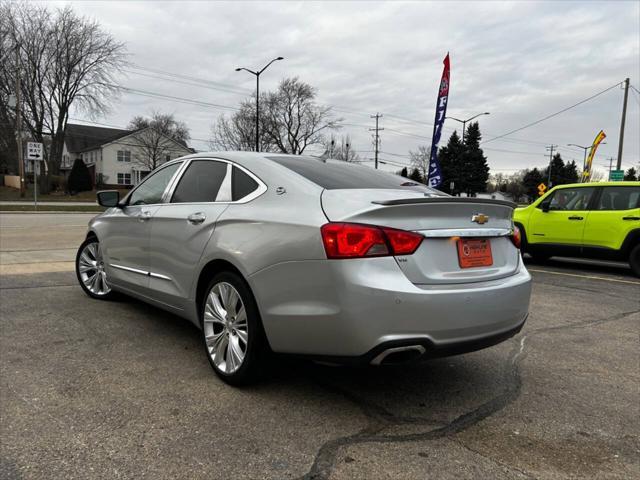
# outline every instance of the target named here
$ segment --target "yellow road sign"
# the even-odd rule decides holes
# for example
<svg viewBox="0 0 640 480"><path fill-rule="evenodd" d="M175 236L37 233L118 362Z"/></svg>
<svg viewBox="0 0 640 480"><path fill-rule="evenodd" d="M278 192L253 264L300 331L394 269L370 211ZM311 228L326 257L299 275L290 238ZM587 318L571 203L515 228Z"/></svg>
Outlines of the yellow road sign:
<svg viewBox="0 0 640 480"><path fill-rule="evenodd" d="M547 187L544 183L540 183L537 187L539 196L543 196L547 189Z"/></svg>

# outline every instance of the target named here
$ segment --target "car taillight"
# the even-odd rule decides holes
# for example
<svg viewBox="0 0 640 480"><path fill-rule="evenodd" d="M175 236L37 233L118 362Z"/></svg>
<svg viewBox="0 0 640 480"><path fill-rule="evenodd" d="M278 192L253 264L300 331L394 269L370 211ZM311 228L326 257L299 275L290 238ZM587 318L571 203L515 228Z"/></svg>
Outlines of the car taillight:
<svg viewBox="0 0 640 480"><path fill-rule="evenodd" d="M518 227L514 225L513 231L510 238L515 247L519 249L521 248L521 233Z"/></svg>
<svg viewBox="0 0 640 480"><path fill-rule="evenodd" d="M406 255L414 253L422 241L423 236L412 232L383 227L348 223L327 223L320 228L327 257L331 259L371 257L398 255Z"/></svg>
<svg viewBox="0 0 640 480"><path fill-rule="evenodd" d="M386 236L391 246L393 255L409 255L414 253L422 241L424 237L417 233L383 227L382 229Z"/></svg>

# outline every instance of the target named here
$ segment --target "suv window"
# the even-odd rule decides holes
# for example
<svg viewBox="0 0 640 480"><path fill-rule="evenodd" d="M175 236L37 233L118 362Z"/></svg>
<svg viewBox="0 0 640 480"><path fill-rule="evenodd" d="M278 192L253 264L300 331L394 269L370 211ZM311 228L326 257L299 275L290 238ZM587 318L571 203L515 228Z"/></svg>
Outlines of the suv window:
<svg viewBox="0 0 640 480"><path fill-rule="evenodd" d="M129 205L136 205L155 204L162 203L162 198L164 191L181 164L181 162L179 162L160 169L146 177L142 183L132 192L128 202Z"/></svg>
<svg viewBox="0 0 640 480"><path fill-rule="evenodd" d="M249 175L237 167L233 167L232 180L232 200L235 201L240 200L250 194L258 188L259 184Z"/></svg>
<svg viewBox="0 0 640 480"><path fill-rule="evenodd" d="M549 206L549 211L574 211L585 210L587 209L591 198L595 190L595 187L578 187L574 188L568 188L560 189L554 192L551 198L545 201Z"/></svg>
<svg viewBox="0 0 640 480"><path fill-rule="evenodd" d="M443 193L419 183L403 177L364 166L348 162L333 160L321 161L320 158L288 155L265 157L304 177L323 188L328 189L391 189L404 188L421 191L436 196L448 196Z"/></svg>
<svg viewBox="0 0 640 480"><path fill-rule="evenodd" d="M228 164L223 162L208 160L194 160L190 164L180 180L176 188L171 201L173 203L199 203L221 201L229 201L231 196L228 182L227 188L221 188L227 175Z"/></svg>
<svg viewBox="0 0 640 480"><path fill-rule="evenodd" d="M596 210L626 210L640 207L640 187L632 186L622 186L618 187L610 186L604 186Z"/></svg>

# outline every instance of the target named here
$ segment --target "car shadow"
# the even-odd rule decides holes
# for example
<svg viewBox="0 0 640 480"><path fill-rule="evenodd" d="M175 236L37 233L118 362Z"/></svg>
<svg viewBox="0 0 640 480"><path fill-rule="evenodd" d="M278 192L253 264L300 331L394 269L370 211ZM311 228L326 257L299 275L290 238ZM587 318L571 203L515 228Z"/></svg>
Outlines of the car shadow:
<svg viewBox="0 0 640 480"><path fill-rule="evenodd" d="M520 379L514 368L513 353L519 341L512 339L487 349L462 355L394 365L353 367L349 366L331 366L289 355L272 355L265 361L260 379L254 384L240 388L225 385L215 374L207 360L199 329L186 320L132 298L123 296L119 302L141 323L137 326L149 331L144 341L147 347L173 358L172 364L163 368L166 375L172 369L176 376L185 375L185 370L205 383L211 382L211 388L238 391L268 405L276 405L294 398L299 399L301 409L324 401L332 409L356 409L363 413L371 422L396 428L416 428L422 431L444 427L484 405L491 404L498 408L495 399L519 389Z"/></svg>

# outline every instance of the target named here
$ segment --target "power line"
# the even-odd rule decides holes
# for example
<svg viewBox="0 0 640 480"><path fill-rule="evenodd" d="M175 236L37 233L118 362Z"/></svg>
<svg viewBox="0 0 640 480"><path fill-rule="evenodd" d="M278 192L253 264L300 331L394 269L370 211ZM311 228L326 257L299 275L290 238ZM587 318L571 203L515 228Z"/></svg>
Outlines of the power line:
<svg viewBox="0 0 640 480"><path fill-rule="evenodd" d="M239 93L244 93L247 95L252 95L251 91L246 89L240 88L234 85L214 81L192 76L184 75L153 68L146 67L139 65L133 64L128 67L138 70L140 70L175 78L187 80L194 82L210 85L237 91Z"/></svg>
<svg viewBox="0 0 640 480"><path fill-rule="evenodd" d="M518 128L506 133L481 142L482 143L487 143L507 136L530 127L536 125L540 123L563 113L567 111L591 100L621 85L622 81L587 98L570 106L546 116L543 118Z"/></svg>
<svg viewBox="0 0 640 480"><path fill-rule="evenodd" d="M246 96L248 94L243 91L238 91L227 88L219 87L191 81L185 81L172 78L167 78L157 75L128 70L123 70L123 72L146 77L148 78L152 78L184 85L193 86L199 87L233 94Z"/></svg>
<svg viewBox="0 0 640 480"><path fill-rule="evenodd" d="M167 78L136 72L131 72L137 74L183 84L204 87L236 94L251 94L248 90L239 89L231 85L204 79L146 67L133 64L132 68L167 76L172 78ZM210 103L191 99L178 97L141 90L123 87L128 93L155 98L159 98L192 105L233 110L240 110L235 107ZM548 145L548 142L519 139L508 139L504 137L510 134L536 124L581 104L619 85L617 84L568 108L508 133L494 137L481 143L498 140L517 143L526 143L540 145ZM433 126L431 123L393 114L386 114L387 117L394 118L403 122L411 123L423 126ZM387 127L388 130L396 134L430 141L430 137ZM325 105L337 112L366 116L370 114L361 111L330 105ZM364 125L343 123L347 126L360 126L364 128L369 128ZM569 151L578 151L567 147L559 147L558 149ZM177 79L190 80L188 82L184 82ZM446 130L456 130L450 128ZM637 91L635 87L630 86ZM197 82L195 84L189 82Z"/></svg>
<svg viewBox="0 0 640 480"><path fill-rule="evenodd" d="M159 98L182 103L211 108L238 111L239 108L230 106L211 103L202 101L169 95L126 87L114 85L109 85L113 87L119 88L129 93L154 98Z"/></svg>

